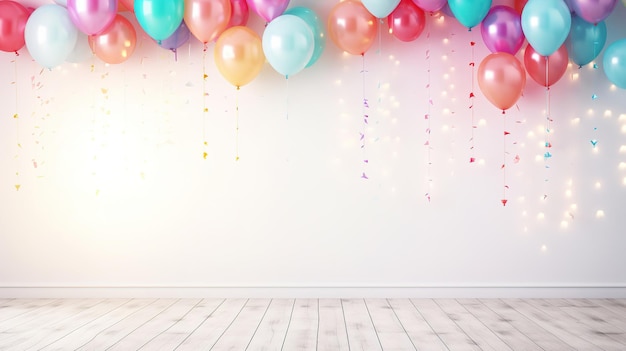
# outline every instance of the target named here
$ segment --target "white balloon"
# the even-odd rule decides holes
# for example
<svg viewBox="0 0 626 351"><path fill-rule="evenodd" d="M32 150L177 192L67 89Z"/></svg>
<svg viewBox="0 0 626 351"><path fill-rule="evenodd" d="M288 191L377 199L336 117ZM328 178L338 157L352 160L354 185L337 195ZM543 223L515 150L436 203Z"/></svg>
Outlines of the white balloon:
<svg viewBox="0 0 626 351"><path fill-rule="evenodd" d="M67 7L67 0L54 0L55 3L61 6L66 7Z"/></svg>
<svg viewBox="0 0 626 351"><path fill-rule="evenodd" d="M68 56L73 50L76 44L78 33L77 29L72 22L66 9L59 5L52 4L39 7L31 14L26 24L24 33L26 46L32 58L41 65L47 68L52 68L64 62Z"/></svg>
<svg viewBox="0 0 626 351"><path fill-rule="evenodd" d="M93 57L94 54L90 46L89 42L88 35L84 33L79 30L77 39L75 47L66 59L67 62L74 63L79 63L84 62Z"/></svg>

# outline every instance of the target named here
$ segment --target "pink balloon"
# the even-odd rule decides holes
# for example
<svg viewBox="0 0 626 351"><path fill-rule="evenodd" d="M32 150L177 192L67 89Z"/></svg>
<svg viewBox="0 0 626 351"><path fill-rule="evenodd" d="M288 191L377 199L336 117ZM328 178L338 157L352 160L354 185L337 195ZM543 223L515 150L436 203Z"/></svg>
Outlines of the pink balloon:
<svg viewBox="0 0 626 351"><path fill-rule="evenodd" d="M596 24L607 18L612 12L617 4L617 0L568 0L572 11L585 20L590 23Z"/></svg>
<svg viewBox="0 0 626 351"><path fill-rule="evenodd" d="M391 34L402 41L408 42L417 39L424 29L426 20L424 11L420 8L411 0L401 0L401 1L396 8L388 17L388 23Z"/></svg>
<svg viewBox="0 0 626 351"><path fill-rule="evenodd" d="M250 9L252 10L260 16L267 22L269 22L280 15L284 13L289 3L289 0L247 0L247 3Z"/></svg>
<svg viewBox="0 0 626 351"><path fill-rule="evenodd" d="M524 43L525 37L522 30L520 13L508 6L499 5L492 7L481 23L481 32L482 38L486 46L492 53L497 52L504 52L515 55Z"/></svg>
<svg viewBox="0 0 626 351"><path fill-rule="evenodd" d="M226 29L231 15L231 5L230 0L184 0L184 20L191 33L199 40L205 44L218 38L221 33Z"/></svg>
<svg viewBox="0 0 626 351"><path fill-rule="evenodd" d="M526 74L522 65L513 55L506 53L492 53L483 59L479 66L477 76L480 89L488 100L495 106L503 111L513 106L522 95L526 81Z"/></svg>
<svg viewBox="0 0 626 351"><path fill-rule="evenodd" d="M248 5L246 0L230 0L231 4L231 15L230 20L227 26L229 28L235 26L246 26L249 18L249 10Z"/></svg>
<svg viewBox="0 0 626 351"><path fill-rule="evenodd" d="M431 12L435 12L440 10L441 9L447 4L447 0L412 0L416 5L425 11Z"/></svg>
<svg viewBox="0 0 626 351"><path fill-rule="evenodd" d="M26 23L30 14L26 8L20 4L12 1L0 1L0 50L8 52L16 52L25 46L24 32Z"/></svg>
<svg viewBox="0 0 626 351"><path fill-rule="evenodd" d="M76 27L84 33L89 35L93 35L103 32L113 21L117 14L118 4L117 0L67 0L67 7L70 18Z"/></svg>
<svg viewBox="0 0 626 351"><path fill-rule="evenodd" d="M563 44L559 49L547 57L540 55L529 45L525 48L524 57L524 63L526 70L533 80L539 84L547 87L551 86L562 78L567 69L569 57L565 44ZM546 79L546 74L547 72L548 79ZM546 64L548 65L546 70Z"/></svg>

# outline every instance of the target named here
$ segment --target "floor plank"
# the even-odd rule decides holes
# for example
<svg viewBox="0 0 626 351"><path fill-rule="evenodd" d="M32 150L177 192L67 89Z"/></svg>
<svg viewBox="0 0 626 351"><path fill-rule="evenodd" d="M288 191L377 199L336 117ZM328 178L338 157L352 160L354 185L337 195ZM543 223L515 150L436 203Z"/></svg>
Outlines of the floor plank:
<svg viewBox="0 0 626 351"><path fill-rule="evenodd" d="M289 324L295 305L295 299L275 299L270 302L268 309L260 323L246 350L256 351L277 350L281 350L283 345Z"/></svg>
<svg viewBox="0 0 626 351"><path fill-rule="evenodd" d="M318 299L296 299L294 307L282 349L287 350L317 350L318 325L319 323L318 310Z"/></svg>
<svg viewBox="0 0 626 351"><path fill-rule="evenodd" d="M409 337L404 327L401 323L386 299L366 299L365 302L369 312L379 340L383 350L418 350Z"/></svg>
<svg viewBox="0 0 626 351"><path fill-rule="evenodd" d="M248 301L237 318L218 340L211 350L213 351L232 350L245 350L250 342L269 306L271 299L253 299Z"/></svg>
<svg viewBox="0 0 626 351"><path fill-rule="evenodd" d="M352 350L382 350L382 348L365 302L363 299L343 299L341 300L344 312L349 348Z"/></svg>
<svg viewBox="0 0 626 351"><path fill-rule="evenodd" d="M10 329L14 329L19 326L32 320L35 320L41 316L46 314L61 306L64 302L64 300L43 299L41 300L23 300L26 302L23 305L19 304L19 299L14 306L8 306L2 310L2 315L0 315L0 336L8 330Z"/></svg>
<svg viewBox="0 0 626 351"><path fill-rule="evenodd" d="M438 335L437 335L429 324L411 302L409 299L390 299L389 303L413 344L419 350L448 350L447 347Z"/></svg>
<svg viewBox="0 0 626 351"><path fill-rule="evenodd" d="M319 311L318 342L318 351L342 351L349 350L347 333L343 310L341 306L341 299L319 299Z"/></svg>

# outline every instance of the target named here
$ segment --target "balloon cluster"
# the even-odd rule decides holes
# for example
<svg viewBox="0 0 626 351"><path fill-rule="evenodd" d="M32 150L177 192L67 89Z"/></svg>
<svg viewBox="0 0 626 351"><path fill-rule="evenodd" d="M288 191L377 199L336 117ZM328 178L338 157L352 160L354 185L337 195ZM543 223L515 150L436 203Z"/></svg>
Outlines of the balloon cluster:
<svg viewBox="0 0 626 351"><path fill-rule="evenodd" d="M114 64L123 62L133 55L137 39L136 29L120 11L132 11L142 30L162 48L174 51L193 37L203 43L216 42L214 50L215 60L221 74L232 84L239 87L253 80L267 60L276 71L287 78L314 64L320 57L325 47L326 31L337 47L353 55L364 55L374 43L381 24L386 17L390 33L397 39L407 42L416 40L425 28L426 14L438 11L449 13L469 29L479 26L484 44L492 52L480 62L478 82L482 91L495 106L504 110L512 106L524 90L526 73L537 83L548 87L557 82L564 73L569 60L581 67L595 60L604 48L607 36L605 20L613 11L619 0L514 0L514 6L492 6L492 0L340 0L331 10L326 22L322 22L314 11L306 7L288 8L289 0L54 0L55 4L44 5L34 9L26 8L17 1L3 0L0 4L0 50L17 53L25 45L33 59L44 67L51 68L66 61L77 62L94 54L105 62ZM606 48L602 62L606 77L619 88L626 88L626 40L618 40ZM262 37L246 27L251 10L267 22ZM528 45L524 50L523 66L515 56L526 39Z"/></svg>

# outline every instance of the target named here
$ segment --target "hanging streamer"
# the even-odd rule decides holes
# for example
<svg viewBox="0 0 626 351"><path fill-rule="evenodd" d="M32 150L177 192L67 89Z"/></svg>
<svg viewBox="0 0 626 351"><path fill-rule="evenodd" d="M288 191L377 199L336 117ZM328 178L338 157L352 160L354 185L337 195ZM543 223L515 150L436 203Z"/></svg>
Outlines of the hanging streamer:
<svg viewBox="0 0 626 351"><path fill-rule="evenodd" d="M203 66L202 91L203 89L202 98L203 107L202 110L203 111L202 118L202 129L203 151L203 159L206 160L208 156L208 143L206 135L206 130L207 116L209 111L206 103L206 99L208 95L206 87L206 82L208 78L206 71L206 60L207 52L208 46L207 48L207 43L204 43L203 50Z"/></svg>
<svg viewBox="0 0 626 351"><path fill-rule="evenodd" d="M14 81L11 83L14 84L15 90L15 113L13 114L13 118L15 122L16 141L16 156L15 154L16 170L15 175L16 175L14 187L15 187L16 191L19 191L21 187L20 174L20 164L21 152L22 148L20 138L20 125L19 116L18 109L19 111L18 84L18 71L17 58L11 61L14 65Z"/></svg>
<svg viewBox="0 0 626 351"><path fill-rule="evenodd" d="M366 144L366 137L367 129L369 125L369 103L366 97L365 87L366 85L366 78L365 57L362 53L362 68L361 72L362 76L362 114L363 118L362 129L360 133L360 140L361 144L360 147L362 151L363 157L363 170L361 176L362 179L369 179L366 172L366 165L370 164L367 157Z"/></svg>
<svg viewBox="0 0 626 351"><path fill-rule="evenodd" d="M428 24L429 28L427 32L427 49L425 53L425 57L427 69L427 83L426 87L427 91L427 111L424 116L426 123L426 127L425 131L426 135L426 142L425 140L427 163L427 185L426 183L427 190L424 197L430 202L431 200L432 182L431 167L432 169L431 150L431 107L433 103L431 92L431 67L430 52L431 48L430 43L430 24Z"/></svg>
<svg viewBox="0 0 626 351"><path fill-rule="evenodd" d="M469 64L471 71L471 90L469 96L470 103L469 107L471 114L471 127L470 150L470 158L469 163L475 163L476 159L474 155L475 150L474 133L474 129L476 129L474 111L474 100L475 96L474 92L475 86L475 52L474 48L475 46L475 42L471 40L470 44L471 48L471 60Z"/></svg>
<svg viewBox="0 0 626 351"><path fill-rule="evenodd" d="M235 128L236 126L235 135L235 143L236 141L235 150L235 161L239 161L240 157L239 156L239 94L240 88L241 87L237 86L235 96Z"/></svg>
<svg viewBox="0 0 626 351"><path fill-rule="evenodd" d="M503 162L501 167L503 175L503 196L501 200L502 205L505 207L508 201L507 196L507 191L509 187L507 183L507 154L508 156L507 147L507 137L511 133L507 131L506 118L504 110L502 116L503 122Z"/></svg>
<svg viewBox="0 0 626 351"><path fill-rule="evenodd" d="M545 59L546 63L545 65L546 93L545 92L546 100L546 114L545 139L544 146L545 150L544 155L544 166L546 174L545 177L544 182L546 185L544 187L545 191L543 197L544 201L548 197L547 190L547 183L549 180L548 172L550 168L549 161L552 157L551 149L552 145L550 141L551 127L552 118L551 115L551 101L549 79L549 57L545 55Z"/></svg>

